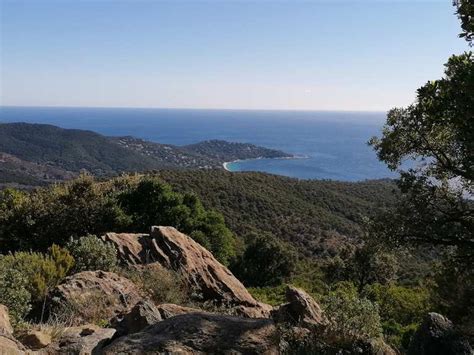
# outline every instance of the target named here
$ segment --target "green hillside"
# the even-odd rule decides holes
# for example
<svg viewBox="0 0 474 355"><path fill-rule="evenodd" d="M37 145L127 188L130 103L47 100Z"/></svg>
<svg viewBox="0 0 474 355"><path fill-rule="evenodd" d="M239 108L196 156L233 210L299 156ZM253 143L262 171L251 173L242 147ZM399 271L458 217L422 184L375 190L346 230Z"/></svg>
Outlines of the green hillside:
<svg viewBox="0 0 474 355"><path fill-rule="evenodd" d="M200 197L206 207L216 209L225 216L226 223L236 235L243 235L252 231L273 233L276 237L290 242L306 255L333 253L343 243L359 235L361 216L369 216L395 202L395 186L391 181L385 180L360 182L356 183L331 181L301 180L260 173L232 173L215 171L162 171L157 174L179 192L193 191Z"/></svg>

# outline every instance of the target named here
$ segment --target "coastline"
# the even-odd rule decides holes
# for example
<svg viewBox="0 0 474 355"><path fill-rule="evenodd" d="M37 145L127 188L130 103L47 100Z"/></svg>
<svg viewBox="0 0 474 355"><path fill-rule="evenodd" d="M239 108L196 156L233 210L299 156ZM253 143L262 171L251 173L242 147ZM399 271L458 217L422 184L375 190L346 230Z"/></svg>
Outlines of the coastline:
<svg viewBox="0 0 474 355"><path fill-rule="evenodd" d="M307 159L308 157L309 156L297 155L292 155L294 156L278 157L274 158L260 157L248 159L239 159L227 162L224 162L222 165L224 169L225 170L229 172L234 172L234 171L228 168L228 164L235 163L243 161L256 160L266 159L279 160L301 159Z"/></svg>

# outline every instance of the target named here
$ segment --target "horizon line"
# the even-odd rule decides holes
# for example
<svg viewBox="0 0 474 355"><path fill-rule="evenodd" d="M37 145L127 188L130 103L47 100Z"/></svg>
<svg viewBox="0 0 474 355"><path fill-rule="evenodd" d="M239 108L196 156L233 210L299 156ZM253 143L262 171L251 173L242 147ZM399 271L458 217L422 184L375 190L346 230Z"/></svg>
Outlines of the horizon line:
<svg viewBox="0 0 474 355"><path fill-rule="evenodd" d="M198 107L194 108L184 107L165 107L147 106L149 107L141 106L82 106L42 105L0 105L0 109L3 108L63 108L86 109L127 109L156 110L191 110L214 111L250 111L283 112L340 112L363 113L387 113L389 110L359 110L337 109L276 109L258 108L260 109L252 108L206 108Z"/></svg>

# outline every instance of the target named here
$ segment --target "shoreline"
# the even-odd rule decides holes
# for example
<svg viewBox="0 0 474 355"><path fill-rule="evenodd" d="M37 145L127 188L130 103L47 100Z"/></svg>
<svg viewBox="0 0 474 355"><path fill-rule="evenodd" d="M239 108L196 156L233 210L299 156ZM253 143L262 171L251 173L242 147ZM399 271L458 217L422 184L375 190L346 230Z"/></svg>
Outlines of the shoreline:
<svg viewBox="0 0 474 355"><path fill-rule="evenodd" d="M257 160L265 159L280 160L300 159L306 159L309 157L307 156L299 155L295 155L293 156L279 157L273 158L259 157L255 158L243 159L239 159L227 162L224 162L222 165L224 169L225 170L229 172L235 172L228 168L228 164L242 162L242 161Z"/></svg>

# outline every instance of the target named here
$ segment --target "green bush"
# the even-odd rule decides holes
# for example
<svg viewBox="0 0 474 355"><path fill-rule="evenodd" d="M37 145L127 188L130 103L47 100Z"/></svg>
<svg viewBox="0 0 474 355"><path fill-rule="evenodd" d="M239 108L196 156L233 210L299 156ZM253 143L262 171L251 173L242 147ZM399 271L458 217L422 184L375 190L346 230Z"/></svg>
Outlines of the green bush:
<svg viewBox="0 0 474 355"><path fill-rule="evenodd" d="M92 235L88 235L72 241L67 246L75 260L75 265L74 270L77 272L90 270L93 271L97 270L108 271L113 271L117 264L117 252L115 248L112 244L104 242L96 236Z"/></svg>
<svg viewBox="0 0 474 355"><path fill-rule="evenodd" d="M0 256L0 303L7 305L17 321L26 315L33 305L43 302L48 291L57 285L63 280L74 265L74 258L70 255L68 251L53 244L48 254L37 253L33 252L19 252L12 254Z"/></svg>
<svg viewBox="0 0 474 355"><path fill-rule="evenodd" d="M173 226L182 232L188 234L205 247L209 249L218 260L227 265L235 254L235 243L233 235L226 226L222 215L214 211L205 210L195 194L181 194L173 191L170 186L155 177L147 176L132 184L118 195L118 199L122 208L131 219L130 230L141 232L148 232L151 225L166 225Z"/></svg>
<svg viewBox="0 0 474 355"><path fill-rule="evenodd" d="M369 299L379 305L380 316L384 322L392 320L403 326L407 326L411 324L421 322L423 318L430 310L430 291L422 287L408 287L397 285L386 285L374 284L367 287L364 291L364 295Z"/></svg>
<svg viewBox="0 0 474 355"><path fill-rule="evenodd" d="M27 291L28 279L20 271L10 268L4 268L2 264L0 267L0 303L8 307L9 313L12 318L12 321L14 325L22 320L27 315L31 308L31 294Z"/></svg>
<svg viewBox="0 0 474 355"><path fill-rule="evenodd" d="M287 244L277 239L271 235L259 235L251 234L244 239L249 242L243 254L232 268L233 271L236 275L245 285L253 287L276 286L288 280L294 273L296 268L297 260L296 252Z"/></svg>
<svg viewBox="0 0 474 355"><path fill-rule="evenodd" d="M357 340L364 339L379 338L382 334L382 327L377 304L373 303L367 299L358 297L356 287L350 283L346 282L340 284L323 299L323 308L329 321L329 325L327 329L328 338L333 342L340 344L344 344L351 343Z"/></svg>
<svg viewBox="0 0 474 355"><path fill-rule="evenodd" d="M224 223L224 218L219 213L204 209L199 199L193 194L182 194L172 191L171 187L155 176L127 176L100 182L88 176L82 176L73 181L28 192L23 192L12 189L0 191L0 253L29 250L44 251L53 243L63 246L72 238L78 238L87 234L99 235L111 231L122 232L126 231L147 233L152 225L167 225L176 227L180 231L193 236L213 253L219 261L228 264L235 254L235 239Z"/></svg>

